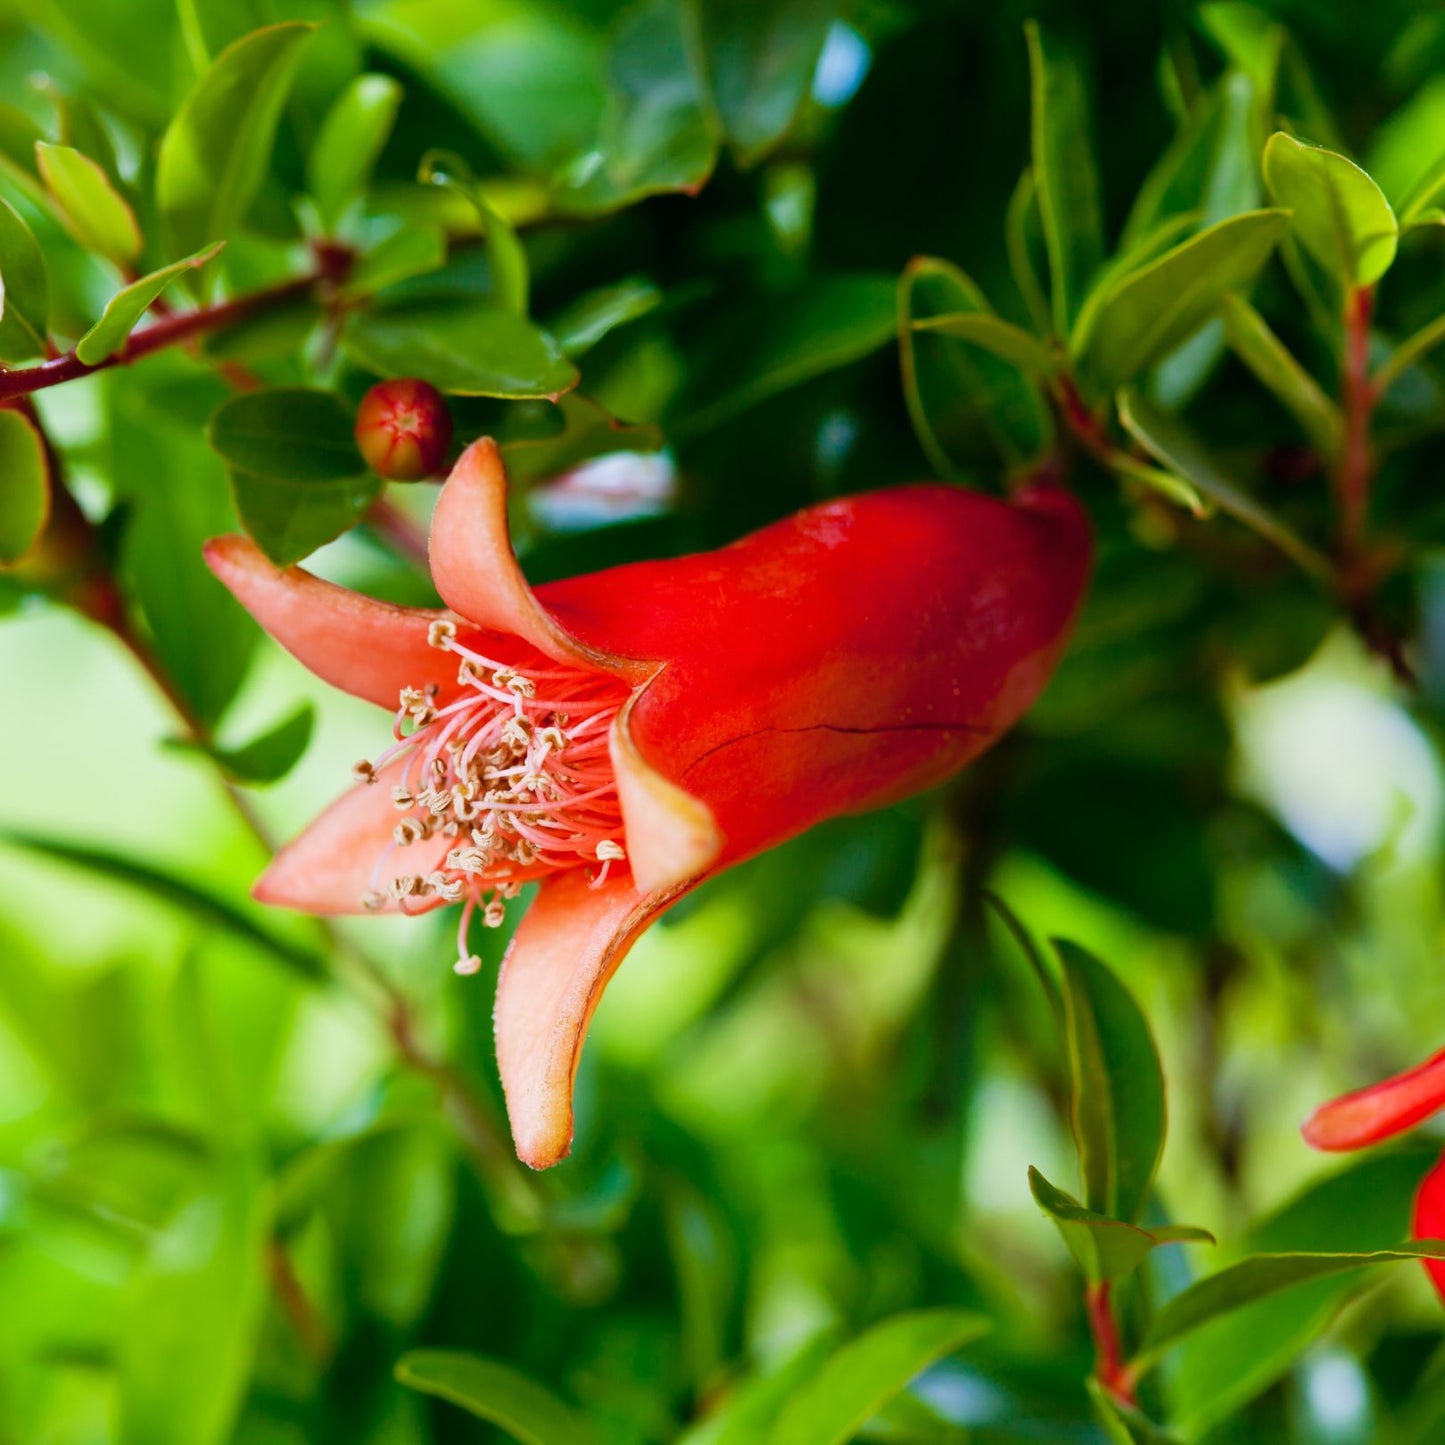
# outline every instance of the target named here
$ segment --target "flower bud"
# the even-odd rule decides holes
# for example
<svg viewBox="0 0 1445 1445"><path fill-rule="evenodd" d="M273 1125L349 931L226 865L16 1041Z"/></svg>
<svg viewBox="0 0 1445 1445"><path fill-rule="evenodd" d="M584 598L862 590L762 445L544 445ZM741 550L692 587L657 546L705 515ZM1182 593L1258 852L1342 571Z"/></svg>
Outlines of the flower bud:
<svg viewBox="0 0 1445 1445"><path fill-rule="evenodd" d="M436 474L446 461L452 438L452 421L443 396L429 384L413 377L382 382L368 390L358 409L354 433L357 446L365 462L382 478L394 481L417 481Z"/></svg>

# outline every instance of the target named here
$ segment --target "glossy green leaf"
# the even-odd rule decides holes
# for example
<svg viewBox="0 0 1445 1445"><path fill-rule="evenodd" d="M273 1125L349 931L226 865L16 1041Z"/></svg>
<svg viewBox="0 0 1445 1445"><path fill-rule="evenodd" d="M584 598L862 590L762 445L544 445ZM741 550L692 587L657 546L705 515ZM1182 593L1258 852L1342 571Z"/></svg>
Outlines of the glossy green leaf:
<svg viewBox="0 0 1445 1445"><path fill-rule="evenodd" d="M945 261L921 256L909 263L898 283L898 327L905 400L920 444L941 476L957 476L982 455L1000 455L1010 464L1024 463L1046 449L1052 438L1050 415L1042 394L1024 367L998 354L1001 346L1035 365L1052 364L1052 353L1024 333L993 316L983 295L965 274Z"/></svg>
<svg viewBox="0 0 1445 1445"><path fill-rule="evenodd" d="M602 214L654 194L671 192L696 193L711 175L719 151L703 82L697 69L695 41L689 32L694 20L683 0L638 0L620 13L612 29L607 75L608 99L594 144L560 174L556 191L557 206L570 214Z"/></svg>
<svg viewBox="0 0 1445 1445"><path fill-rule="evenodd" d="M1403 375L1445 340L1445 316L1441 316L1428 323L1399 344L1380 367L1372 380L1377 395L1383 399Z"/></svg>
<svg viewBox="0 0 1445 1445"><path fill-rule="evenodd" d="M423 183L444 186L465 200L475 213L480 223L488 260L494 294L498 304L522 316L529 312L530 266L525 248L513 227L487 200L466 165L459 157L443 151L430 151L423 158L417 175Z"/></svg>
<svg viewBox="0 0 1445 1445"><path fill-rule="evenodd" d="M415 1350L404 1355L396 1366L396 1378L404 1385L451 1402L479 1418L500 1427L520 1445L585 1445L594 1438L588 1423L545 1388L506 1364L476 1355L432 1350Z"/></svg>
<svg viewBox="0 0 1445 1445"><path fill-rule="evenodd" d="M1184 426L1132 390L1125 390L1116 401L1121 424L1150 455L1190 483L1212 503L1279 549L1312 575L1324 580L1331 573L1329 562L1226 473Z"/></svg>
<svg viewBox="0 0 1445 1445"><path fill-rule="evenodd" d="M379 307L352 318L342 343L353 361L385 377L417 375L450 394L518 398L556 397L574 388L579 376L552 337L510 310L474 300L431 298Z"/></svg>
<svg viewBox="0 0 1445 1445"><path fill-rule="evenodd" d="M347 300L364 299L400 282L437 271L446 263L448 252L446 237L440 227L419 225L406 227L377 244L359 258L348 273L342 292Z"/></svg>
<svg viewBox="0 0 1445 1445"><path fill-rule="evenodd" d="M308 183L324 228L334 230L350 202L365 192L375 165L391 133L403 95L402 85L389 75L365 74L356 77L339 95L328 112L308 158Z"/></svg>
<svg viewBox="0 0 1445 1445"><path fill-rule="evenodd" d="M356 477L367 470L353 439L354 417L351 409L336 393L307 387L277 387L243 393L229 399L212 415L207 430L208 441L229 466L260 477L299 483L324 482Z"/></svg>
<svg viewBox="0 0 1445 1445"><path fill-rule="evenodd" d="M71 147L36 142L36 156L40 174L64 224L79 244L104 256L123 270L140 254L142 239L134 212L100 165Z"/></svg>
<svg viewBox="0 0 1445 1445"><path fill-rule="evenodd" d="M1072 1121L1089 1208L1108 1216L1131 1222L1143 1211L1163 1149L1165 1133L1164 1083L1158 1054L1148 1023L1135 1000L1110 969L1074 943L1053 940L1063 971L1066 1029L1072 1086Z"/></svg>
<svg viewBox="0 0 1445 1445"><path fill-rule="evenodd" d="M1345 157L1322 147L1307 145L1280 131L1271 136L1264 152L1264 178L1274 202L1293 211L1291 226L1303 246L1327 271L1348 286L1374 285L1394 261L1398 239L1398 224L1386 197L1366 172Z"/></svg>
<svg viewBox="0 0 1445 1445"><path fill-rule="evenodd" d="M115 294L107 304L101 317L81 338L74 349L78 358L89 365L97 364L122 349L131 332L153 303L172 282L189 270L201 267L219 253L225 243L217 242L190 256L142 277Z"/></svg>
<svg viewBox="0 0 1445 1445"><path fill-rule="evenodd" d="M1221 309L1228 345L1255 376L1291 412L1322 457L1329 458L1337 451L1344 423L1337 406L1271 330L1261 315L1244 299L1232 293L1225 298Z"/></svg>
<svg viewBox="0 0 1445 1445"><path fill-rule="evenodd" d="M1276 1293L1335 1274L1380 1264L1423 1259L1445 1260L1445 1242L1430 1240L1405 1243L1394 1249L1356 1253L1300 1253L1251 1256L1201 1280L1166 1303L1156 1315L1144 1338L1138 1358L1142 1362L1152 1362L1191 1333L1217 1318Z"/></svg>
<svg viewBox="0 0 1445 1445"><path fill-rule="evenodd" d="M199 752L215 763L230 781L254 785L274 783L284 777L298 762L309 744L315 719L315 710L312 704L304 703L276 724L246 744L229 748L188 739L172 739L172 745L183 751Z"/></svg>
<svg viewBox="0 0 1445 1445"><path fill-rule="evenodd" d="M303 47L313 28L310 24L287 23L256 30L224 49L189 93L161 140L156 173L156 200L176 250L193 251L213 238L228 239L262 187L280 115Z"/></svg>
<svg viewBox="0 0 1445 1445"><path fill-rule="evenodd" d="M1288 219L1284 212L1265 210L1228 219L1171 250L1141 270L1121 280L1117 288L1080 316L1080 324L1070 342L1070 349L1094 385L1104 393L1132 379L1184 341L1217 311L1226 293L1249 287L1287 229Z"/></svg>
<svg viewBox="0 0 1445 1445"><path fill-rule="evenodd" d="M0 173L18 185L34 202L43 203L47 193L36 162L36 144L46 139L45 133L29 115L15 106L0 101Z"/></svg>
<svg viewBox="0 0 1445 1445"><path fill-rule="evenodd" d="M822 277L785 299L737 306L717 344L715 365L700 377L695 390L699 404L689 409L680 426L688 433L700 432L735 416L767 398L817 376L860 360L885 346L895 335L895 287L891 278L869 274Z"/></svg>
<svg viewBox="0 0 1445 1445"><path fill-rule="evenodd" d="M1442 153L1420 176L1400 203L1398 214L1399 223L1403 229L1427 219L1445 196L1445 153Z"/></svg>
<svg viewBox="0 0 1445 1445"><path fill-rule="evenodd" d="M1194 1242L1216 1243L1213 1235L1200 1227L1175 1225L1148 1229L1084 1208L1076 1199L1053 1185L1032 1165L1029 1170L1030 1189L1037 1204L1054 1222L1079 1267L1091 1282L1118 1280L1132 1272L1154 1248L1171 1243Z"/></svg>
<svg viewBox="0 0 1445 1445"><path fill-rule="evenodd" d="M290 566L350 529L365 516L382 492L383 482L370 474L352 475L331 480L302 481L255 474L233 468L229 478L238 516L245 530L272 562L279 566Z"/></svg>
<svg viewBox="0 0 1445 1445"><path fill-rule="evenodd" d="M306 981L314 984L327 978L326 964L318 953L273 934L228 902L185 880L115 852L18 830L0 830L0 842L30 851L156 898L207 926L217 928L253 946Z"/></svg>
<svg viewBox="0 0 1445 1445"><path fill-rule="evenodd" d="M49 284L43 252L27 224L10 205L0 198L0 362L13 364L44 354L49 325Z"/></svg>
<svg viewBox="0 0 1445 1445"><path fill-rule="evenodd" d="M1032 166L1051 274L1053 324L1057 334L1067 336L1091 276L1103 259L1103 223L1097 175L1091 147L1084 82L1075 62L1060 52L1034 21L1026 23L1031 78Z"/></svg>
<svg viewBox="0 0 1445 1445"><path fill-rule="evenodd" d="M769 1431L787 1402L819 1372L836 1346L831 1334L825 1333L810 1340L777 1367L752 1374L731 1391L719 1407L689 1429L676 1441L674 1445L754 1445L769 1438Z"/></svg>
<svg viewBox="0 0 1445 1445"><path fill-rule="evenodd" d="M730 144L741 166L751 166L785 139L807 95L829 27L840 6L833 0L705 0L701 5L702 50L709 69L713 101Z"/></svg>
<svg viewBox="0 0 1445 1445"><path fill-rule="evenodd" d="M1193 484L1175 472L1140 462L1130 454L1117 450L1111 450L1106 459L1107 465L1119 476L1140 484L1157 493L1197 518L1205 518L1212 513L1213 507Z"/></svg>
<svg viewBox="0 0 1445 1445"><path fill-rule="evenodd" d="M1047 378L1057 373L1063 364L1063 357L1022 328L987 312L963 312L917 318L912 323L913 329L969 342L1035 377Z"/></svg>
<svg viewBox="0 0 1445 1445"><path fill-rule="evenodd" d="M1093 1377L1086 1382L1095 1415L1112 1445L1177 1445L1176 1437L1158 1428L1137 1409L1124 1404L1111 1394Z"/></svg>
<svg viewBox="0 0 1445 1445"><path fill-rule="evenodd" d="M955 1309L934 1309L898 1314L875 1325L834 1353L820 1371L794 1395L780 1416L770 1438L774 1445L845 1445L882 1406L906 1388L910 1381L944 1356L981 1337L991 1329L990 1321L979 1315Z"/></svg>
<svg viewBox="0 0 1445 1445"><path fill-rule="evenodd" d="M14 409L0 409L0 565L17 562L38 540L49 517L51 480L49 462L44 440L26 415Z"/></svg>
<svg viewBox="0 0 1445 1445"><path fill-rule="evenodd" d="M662 292L647 279L637 277L628 279L587 292L562 310L549 323L549 330L565 353L574 360L584 355L611 332L656 310L663 300Z"/></svg>

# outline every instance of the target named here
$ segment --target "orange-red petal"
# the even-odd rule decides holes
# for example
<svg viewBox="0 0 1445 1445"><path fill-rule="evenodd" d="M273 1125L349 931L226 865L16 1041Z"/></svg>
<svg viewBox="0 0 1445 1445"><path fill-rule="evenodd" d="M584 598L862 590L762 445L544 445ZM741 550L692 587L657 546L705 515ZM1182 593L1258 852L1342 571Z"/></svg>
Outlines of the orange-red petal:
<svg viewBox="0 0 1445 1445"><path fill-rule="evenodd" d="M401 780L407 760L401 756L380 770L374 783L358 785L344 794L276 855L254 887L253 894L259 901L318 914L335 915L365 912L362 896L376 889L384 891L394 876L405 873L424 874L438 866L450 844L442 837L395 848L391 834L400 815L391 801L391 786ZM408 902L407 911L426 912L443 901L434 897Z"/></svg>
<svg viewBox="0 0 1445 1445"><path fill-rule="evenodd" d="M1318 1149L1332 1151L1351 1150L1369 1146L1406 1130L1445 1107L1445 1049L1421 1064L1401 1074L1326 1103L1314 1112L1301 1129L1306 1142Z"/></svg>
<svg viewBox="0 0 1445 1445"><path fill-rule="evenodd" d="M347 692L394 711L401 688L455 683L456 662L427 645L429 623L447 613L390 605L325 581L298 567L278 568L250 541L236 535L209 540L203 552L210 568L268 633L320 678Z"/></svg>
<svg viewBox="0 0 1445 1445"><path fill-rule="evenodd" d="M677 894L643 894L626 875L615 876L593 889L584 870L575 870L546 879L520 924L502 966L494 1014L498 1063L518 1157L537 1170L556 1164L569 1153L573 1131L573 1083L587 1027L605 986L639 934Z"/></svg>

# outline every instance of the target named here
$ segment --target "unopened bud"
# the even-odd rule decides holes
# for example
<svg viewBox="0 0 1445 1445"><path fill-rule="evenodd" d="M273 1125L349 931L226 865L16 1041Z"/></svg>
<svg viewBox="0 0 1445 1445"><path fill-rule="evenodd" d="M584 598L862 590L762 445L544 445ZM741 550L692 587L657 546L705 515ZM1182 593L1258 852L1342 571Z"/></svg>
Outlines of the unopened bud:
<svg viewBox="0 0 1445 1445"><path fill-rule="evenodd" d="M367 392L358 409L355 427L355 442L365 462L382 478L394 481L417 481L436 474L444 465L452 441L452 420L443 396L430 384L412 377L382 382Z"/></svg>

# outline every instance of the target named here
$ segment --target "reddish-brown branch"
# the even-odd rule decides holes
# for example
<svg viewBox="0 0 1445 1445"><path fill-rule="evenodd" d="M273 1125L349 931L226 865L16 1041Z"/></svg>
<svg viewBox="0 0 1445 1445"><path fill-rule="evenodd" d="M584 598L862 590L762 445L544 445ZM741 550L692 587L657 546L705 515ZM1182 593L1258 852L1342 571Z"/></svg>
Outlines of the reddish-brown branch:
<svg viewBox="0 0 1445 1445"><path fill-rule="evenodd" d="M1097 459L1106 462L1111 449L1107 435L1099 418L1086 404L1071 376L1062 372L1055 382L1054 395L1067 432L1084 450Z"/></svg>
<svg viewBox="0 0 1445 1445"><path fill-rule="evenodd" d="M310 274L227 301L181 313L173 313L134 333L120 351L98 363L86 364L73 351L32 366L0 372L0 403L120 365L127 365L154 353L302 298L332 274L323 262Z"/></svg>
<svg viewBox="0 0 1445 1445"><path fill-rule="evenodd" d="M1095 1348L1095 1374L1101 1385L1120 1402L1132 1406L1137 1404L1132 1374L1124 1360L1118 1328L1113 1312L1110 1283L1106 1280L1086 1286L1084 1299L1087 1316Z"/></svg>
<svg viewBox="0 0 1445 1445"><path fill-rule="evenodd" d="M1370 438L1371 417L1376 398L1369 374L1369 345L1374 293L1372 286L1358 286L1347 292L1344 314L1344 347L1341 380L1341 399L1344 418L1344 436L1337 467L1336 480L1340 551L1347 589L1354 590L1359 584L1356 574L1363 559L1367 508L1374 464Z"/></svg>

